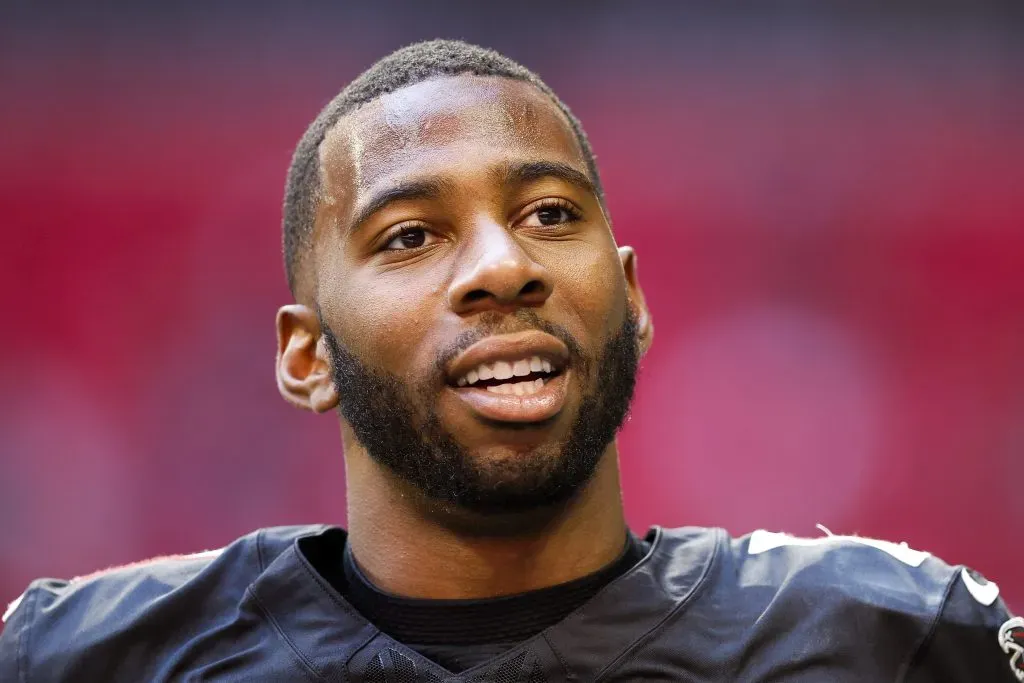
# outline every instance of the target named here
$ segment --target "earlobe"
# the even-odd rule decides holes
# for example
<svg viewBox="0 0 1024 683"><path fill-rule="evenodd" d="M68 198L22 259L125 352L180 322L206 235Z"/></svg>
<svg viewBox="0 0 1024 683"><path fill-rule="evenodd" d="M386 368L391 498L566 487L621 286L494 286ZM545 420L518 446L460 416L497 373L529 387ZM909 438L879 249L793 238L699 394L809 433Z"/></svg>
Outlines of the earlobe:
<svg viewBox="0 0 1024 683"><path fill-rule="evenodd" d="M633 248L629 246L623 246L618 249L626 281L629 304L633 309L637 322L637 333L641 355L645 354L653 342L654 328L650 313L647 307L642 289L639 284L637 258L636 254Z"/></svg>
<svg viewBox="0 0 1024 683"><path fill-rule="evenodd" d="M281 394L289 403L298 407L320 413L333 409L338 404L338 396L332 381L330 364L325 344L321 336L319 321L314 311L308 307L298 304L281 307L277 315L277 334L278 342L276 366L277 385Z"/></svg>

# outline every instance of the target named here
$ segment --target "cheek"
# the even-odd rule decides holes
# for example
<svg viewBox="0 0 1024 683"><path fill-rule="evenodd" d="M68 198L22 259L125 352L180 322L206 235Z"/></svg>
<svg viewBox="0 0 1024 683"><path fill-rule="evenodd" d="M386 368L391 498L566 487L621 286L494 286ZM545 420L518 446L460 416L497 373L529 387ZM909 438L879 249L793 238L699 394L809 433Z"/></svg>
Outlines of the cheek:
<svg viewBox="0 0 1024 683"><path fill-rule="evenodd" d="M382 273L367 267L358 268L350 264L339 264L340 272L346 272L344 280L337 280L330 290L321 289L320 303L324 316L343 342L366 363L402 378L412 380L416 371L432 365L430 337L444 291L440 283L425 281L422 273L403 272L396 270Z"/></svg>
<svg viewBox="0 0 1024 683"><path fill-rule="evenodd" d="M603 340L609 330L620 324L624 315L625 297L625 285L620 262L615 249L591 249L577 255L562 266L557 278L556 293L560 290L563 297L580 318L580 323L586 330L590 339Z"/></svg>

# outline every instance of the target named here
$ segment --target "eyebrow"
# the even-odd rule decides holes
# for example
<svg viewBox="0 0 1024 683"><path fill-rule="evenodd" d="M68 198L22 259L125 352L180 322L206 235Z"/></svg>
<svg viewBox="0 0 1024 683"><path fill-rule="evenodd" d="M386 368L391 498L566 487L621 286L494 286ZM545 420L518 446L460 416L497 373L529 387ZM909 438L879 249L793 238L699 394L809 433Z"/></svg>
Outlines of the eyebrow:
<svg viewBox="0 0 1024 683"><path fill-rule="evenodd" d="M371 197L364 206L358 209L352 224L352 230L356 230L360 226L374 214L392 202L407 200L430 200L437 199L450 188L450 184L441 179L432 178L403 182L380 191Z"/></svg>
<svg viewBox="0 0 1024 683"><path fill-rule="evenodd" d="M597 195L596 188L593 182L587 175L568 164L562 162L544 161L526 161L522 162L511 162L499 171L506 185L521 184L546 178L556 178L572 184L589 193Z"/></svg>
<svg viewBox="0 0 1024 683"><path fill-rule="evenodd" d="M372 196L363 206L357 210L350 230L355 231L373 215L392 202L416 200L434 200L451 191L452 185L449 180L441 178L427 178L403 182L380 191ZM588 176L570 165L562 162L542 161L521 161L502 165L496 172L505 185L516 185L547 178L560 179L596 196L596 188Z"/></svg>

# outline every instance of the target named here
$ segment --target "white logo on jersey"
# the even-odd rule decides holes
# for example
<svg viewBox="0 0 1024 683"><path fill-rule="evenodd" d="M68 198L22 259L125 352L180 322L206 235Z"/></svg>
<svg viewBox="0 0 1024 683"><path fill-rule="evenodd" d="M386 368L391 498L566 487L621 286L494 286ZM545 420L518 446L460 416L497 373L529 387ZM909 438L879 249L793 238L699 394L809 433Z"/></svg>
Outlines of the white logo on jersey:
<svg viewBox="0 0 1024 683"><path fill-rule="evenodd" d="M965 568L961 568L961 577L966 587L974 599L984 606L991 606L995 601L999 595L1000 591L998 585L993 582L988 582L984 584L979 583Z"/></svg>
<svg viewBox="0 0 1024 683"><path fill-rule="evenodd" d="M8 605L6 610L0 618L0 621L6 622L9 618L17 609L21 603L24 597L24 594L22 594L12 602Z"/></svg>
<svg viewBox="0 0 1024 683"><path fill-rule="evenodd" d="M748 550L749 554L759 554L779 547L790 546L813 546L841 542L849 542L872 547L885 552L903 563L913 567L919 567L930 554L922 551L918 551L908 547L906 543L897 544L885 541L855 536L830 535L825 537L811 539L791 536L787 534L756 530L751 535Z"/></svg>
<svg viewBox="0 0 1024 683"><path fill-rule="evenodd" d="M1000 628L998 635L998 642L1003 651L1010 656L1010 667L1018 680L1024 682L1024 617L1014 617L1005 622Z"/></svg>

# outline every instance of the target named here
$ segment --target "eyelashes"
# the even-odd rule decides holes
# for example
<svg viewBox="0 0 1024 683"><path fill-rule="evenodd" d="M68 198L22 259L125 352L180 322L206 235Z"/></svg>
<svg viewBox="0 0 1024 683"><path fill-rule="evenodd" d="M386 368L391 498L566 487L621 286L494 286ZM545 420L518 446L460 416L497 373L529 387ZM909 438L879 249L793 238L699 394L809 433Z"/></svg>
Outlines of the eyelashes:
<svg viewBox="0 0 1024 683"><path fill-rule="evenodd" d="M580 220L581 216L578 210L572 203L561 199L549 199L535 205L532 211L525 216L520 225L525 225L529 219L536 217L538 225L533 227L551 227Z"/></svg>
<svg viewBox="0 0 1024 683"><path fill-rule="evenodd" d="M561 198L547 198L536 202L527 207L513 227L540 229L551 228L576 222L582 219L582 213L573 203ZM380 252L416 251L433 245L444 239L437 234L427 225L419 223L407 224L394 227L382 238Z"/></svg>
<svg viewBox="0 0 1024 683"><path fill-rule="evenodd" d="M422 248L427 245L428 238L440 239L431 234L425 226L410 225L400 228L388 241L383 248L384 251L403 251Z"/></svg>

